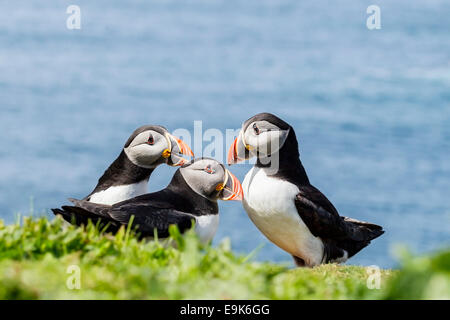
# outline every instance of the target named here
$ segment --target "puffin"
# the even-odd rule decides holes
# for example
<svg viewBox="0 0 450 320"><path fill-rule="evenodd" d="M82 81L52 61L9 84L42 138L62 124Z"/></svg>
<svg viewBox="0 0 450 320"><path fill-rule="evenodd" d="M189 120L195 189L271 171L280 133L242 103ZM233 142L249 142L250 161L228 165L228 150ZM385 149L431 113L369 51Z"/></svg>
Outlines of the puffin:
<svg viewBox="0 0 450 320"><path fill-rule="evenodd" d="M256 163L246 175L242 184L244 195L243 206L249 217L259 230L272 242L280 248L292 255L295 263L298 267L312 267L326 263L343 263L367 246L371 241L384 233L383 228L378 225L342 216L324 194L311 184L301 160L295 131L290 125L275 115L268 113L259 113L243 123L241 130L229 149L227 161L230 165L256 157Z"/></svg>
<svg viewBox="0 0 450 320"><path fill-rule="evenodd" d="M181 155L193 156L193 152L186 143L169 133L167 129L161 126L155 125L145 125L135 130L128 139L116 160L111 164L100 178L94 190L87 196L83 200L95 203L111 205L147 193L150 176L157 166L164 163L173 166L181 166L188 161Z"/></svg>
<svg viewBox="0 0 450 320"><path fill-rule="evenodd" d="M60 215L67 221L76 225L85 225L90 220L94 223L106 225L108 232L116 233L121 226L127 226L131 223L141 238L153 238L156 232L157 238L167 238L169 234L169 225L177 225L181 233L191 228L194 221L195 230L201 242L206 243L212 240L216 232L219 222L218 200L242 200L243 192L240 182L224 165L216 160L208 158L197 158L182 166L177 170L168 186L160 191L143 195L111 205L98 204L85 200L68 199L73 203L73 206L64 206L60 209L51 209L55 215Z"/></svg>

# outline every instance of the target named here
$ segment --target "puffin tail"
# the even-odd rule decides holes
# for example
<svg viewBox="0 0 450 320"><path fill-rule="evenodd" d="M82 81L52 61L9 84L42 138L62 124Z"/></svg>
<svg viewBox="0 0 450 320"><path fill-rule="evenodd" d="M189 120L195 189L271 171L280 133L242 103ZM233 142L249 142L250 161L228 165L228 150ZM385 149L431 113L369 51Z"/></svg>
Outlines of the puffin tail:
<svg viewBox="0 0 450 320"><path fill-rule="evenodd" d="M364 238L360 240L369 241L370 241L380 236L384 233L382 226L350 218L346 217L344 217L344 221L351 224L356 228L357 228L362 238Z"/></svg>
<svg viewBox="0 0 450 320"><path fill-rule="evenodd" d="M55 216L60 216L66 221L73 224L77 224L75 220L76 218L70 214L71 213L64 210L56 208L53 209L51 209L51 210Z"/></svg>
<svg viewBox="0 0 450 320"><path fill-rule="evenodd" d="M349 224L354 231L352 239L344 240L339 246L344 249L348 252L348 257L351 257L357 253L365 247L370 244L371 240L373 240L380 236L384 233L382 226L346 217L343 217L344 221Z"/></svg>
<svg viewBox="0 0 450 320"><path fill-rule="evenodd" d="M63 206L62 209L52 209L52 212L56 215L60 215L63 219L72 224L80 226L83 225L87 225L89 220L92 220L93 224L97 222L99 217L81 208L76 207L72 206Z"/></svg>

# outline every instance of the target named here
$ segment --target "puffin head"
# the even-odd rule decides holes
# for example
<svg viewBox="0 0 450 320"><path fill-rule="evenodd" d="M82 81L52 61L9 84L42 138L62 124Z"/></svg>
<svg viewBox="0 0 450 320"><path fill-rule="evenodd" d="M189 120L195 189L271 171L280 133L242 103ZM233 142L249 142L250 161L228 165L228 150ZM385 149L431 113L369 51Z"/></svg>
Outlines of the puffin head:
<svg viewBox="0 0 450 320"><path fill-rule="evenodd" d="M154 168L163 163L165 163L171 166L180 166L188 162L181 155L186 155L192 157L193 153L186 143L169 133L167 129L161 126L151 125L146 126L143 126L135 130L126 143L123 150L130 161L134 164L140 167L150 169Z"/></svg>
<svg viewBox="0 0 450 320"><path fill-rule="evenodd" d="M202 196L212 201L221 200L243 200L243 190L239 181L230 171L226 169L224 165L216 160L209 158L199 158L193 160L189 163L182 166L179 170L182 177L193 191Z"/></svg>
<svg viewBox="0 0 450 320"><path fill-rule="evenodd" d="M284 144L291 130L291 126L273 114L267 113L261 113L252 117L244 122L238 136L234 141L229 150L227 162L231 165L251 158L255 156L260 157L269 157L273 154L279 151Z"/></svg>

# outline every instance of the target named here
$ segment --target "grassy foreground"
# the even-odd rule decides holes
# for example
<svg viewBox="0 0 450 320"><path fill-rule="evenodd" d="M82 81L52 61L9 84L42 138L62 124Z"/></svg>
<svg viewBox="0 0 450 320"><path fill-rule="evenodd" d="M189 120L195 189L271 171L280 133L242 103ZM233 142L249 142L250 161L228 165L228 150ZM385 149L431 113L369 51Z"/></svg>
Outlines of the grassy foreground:
<svg viewBox="0 0 450 320"><path fill-rule="evenodd" d="M168 245L166 241L138 241L132 231L123 229L116 235L103 234L96 226L90 225L84 229L65 225L59 217L51 221L44 218L24 218L22 224L5 225L0 220L0 299L384 299L450 299L450 250L444 251L429 257L404 257L404 265L400 271L380 270L380 289L369 289L366 282L371 274L365 267L326 265L311 269L291 269L279 264L248 261L245 257L236 255L231 251L229 242L225 241L216 247L200 245L192 232L182 237L175 228L171 230L172 242L176 243L178 250Z"/></svg>

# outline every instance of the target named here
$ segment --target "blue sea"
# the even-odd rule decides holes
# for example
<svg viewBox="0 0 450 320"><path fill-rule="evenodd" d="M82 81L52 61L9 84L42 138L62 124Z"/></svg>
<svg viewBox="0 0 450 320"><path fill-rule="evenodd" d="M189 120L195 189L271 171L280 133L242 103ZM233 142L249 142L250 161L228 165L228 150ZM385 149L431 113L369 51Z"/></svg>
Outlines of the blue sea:
<svg viewBox="0 0 450 320"><path fill-rule="evenodd" d="M335 205L342 215L383 225L387 232L348 262L352 264L394 267L398 264L392 248L402 243L418 254L450 246L450 2L445 0L300 1L296 0L167 0L87 1L27 0L29 1L0 1L0 218L12 224L17 213L28 214L31 206L35 213L51 216L49 209L68 203L67 197L83 197L91 191L100 175L118 154L131 132L142 124L162 124L172 131L181 128L193 131L194 121L201 120L203 132L212 127L221 131L239 128L244 120L262 111L275 113L293 126L299 139L301 158L311 180ZM255 260L290 262L290 256L266 240L251 223L240 203L220 202L221 222L215 243L229 236L234 251L247 254L258 248ZM175 169L165 166L157 169L151 180L150 190L155 191L167 186ZM66 28L67 7L74 4L81 8L81 30L70 30ZM374 3L381 8L381 30L368 30L366 8ZM242 180L251 166L243 165L229 168ZM199 157L209 141L197 143L194 151Z"/></svg>

